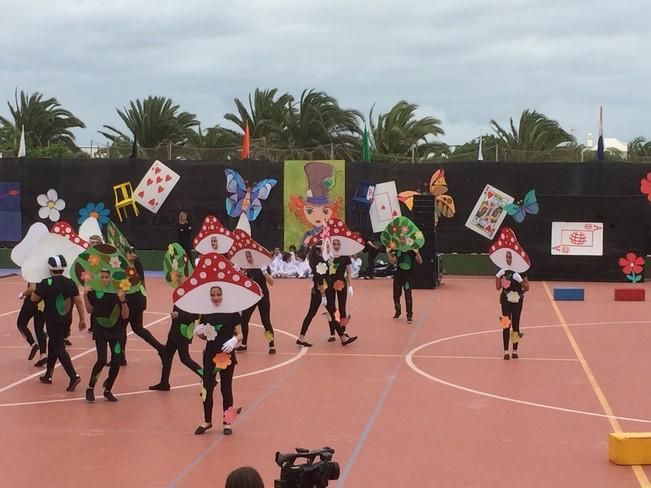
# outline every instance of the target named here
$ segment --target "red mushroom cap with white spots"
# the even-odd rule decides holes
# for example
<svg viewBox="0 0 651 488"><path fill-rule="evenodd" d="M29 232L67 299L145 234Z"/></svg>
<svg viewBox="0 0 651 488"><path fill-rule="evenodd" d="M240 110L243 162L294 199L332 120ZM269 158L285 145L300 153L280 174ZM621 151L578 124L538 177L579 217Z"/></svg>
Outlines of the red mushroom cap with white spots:
<svg viewBox="0 0 651 488"><path fill-rule="evenodd" d="M50 232L64 237L68 239L73 243L85 249L89 248L89 243L77 235L72 227L68 222L62 221L57 221L50 230Z"/></svg>
<svg viewBox="0 0 651 488"><path fill-rule="evenodd" d="M241 268L247 269L256 268L260 269L264 268L270 264L273 258L272 253L255 241L248 233L241 229L237 228L232 233L234 239L233 244L230 249L227 256L232 263ZM252 252L253 263L249 263L246 258L246 251Z"/></svg>
<svg viewBox="0 0 651 488"><path fill-rule="evenodd" d="M334 256L351 256L360 252L365 248L364 241L360 233L350 230L342 220L338 219L329 219L327 223L327 229L325 237L322 232L311 238L307 245L311 246L324 239L329 239L332 244L333 239L338 239L341 245L339 251L332 250Z"/></svg>
<svg viewBox="0 0 651 488"><path fill-rule="evenodd" d="M226 254L233 243L233 239L229 230L213 215L208 215L204 220L200 231L193 241L193 246L196 251L201 254L217 253L222 254ZM216 237L218 249L214 249L211 244L212 237Z"/></svg>
<svg viewBox="0 0 651 488"><path fill-rule="evenodd" d="M498 237L489 248L489 258L500 268L514 271L520 273L528 270L531 265L530 259L524 250L518 242L515 233L511 228L505 227L501 231ZM511 252L512 260L511 265L507 264L506 254L509 250Z"/></svg>
<svg viewBox="0 0 651 488"><path fill-rule="evenodd" d="M259 301L262 296L262 292L259 286L245 275L237 271L229 261L221 255L216 253L210 253L200 257L198 263L191 276L173 291L173 302L179 308L189 313L201 314L220 313L230 313L242 311L252 306ZM213 304L210 297L210 289L214 287L220 287L223 294L223 299L219 307Z"/></svg>

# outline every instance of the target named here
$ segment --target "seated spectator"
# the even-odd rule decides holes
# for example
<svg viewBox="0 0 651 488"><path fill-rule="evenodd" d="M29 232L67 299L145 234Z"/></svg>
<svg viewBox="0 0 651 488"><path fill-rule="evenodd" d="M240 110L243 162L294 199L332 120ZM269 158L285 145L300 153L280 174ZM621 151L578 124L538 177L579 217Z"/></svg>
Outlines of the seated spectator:
<svg viewBox="0 0 651 488"><path fill-rule="evenodd" d="M353 255L351 258L352 278L355 278L353 279L359 278L361 266L362 266L362 261L358 252L358 254Z"/></svg>
<svg viewBox="0 0 651 488"><path fill-rule="evenodd" d="M240 467L231 472L226 479L225 488L264 488L264 484L262 478L255 468L251 467Z"/></svg>
<svg viewBox="0 0 651 488"><path fill-rule="evenodd" d="M307 260L306 255L304 251L299 251L296 255L295 265L299 278L309 278L311 275L311 269Z"/></svg>
<svg viewBox="0 0 651 488"><path fill-rule="evenodd" d="M298 277L298 272L295 264L292 260L292 255L288 252L284 252L282 255L282 260L278 272L278 277L287 278L293 278Z"/></svg>
<svg viewBox="0 0 651 488"><path fill-rule="evenodd" d="M280 270L282 261L282 255L280 250L277 246L273 250L273 255L272 260L269 266L271 277L279 277Z"/></svg>

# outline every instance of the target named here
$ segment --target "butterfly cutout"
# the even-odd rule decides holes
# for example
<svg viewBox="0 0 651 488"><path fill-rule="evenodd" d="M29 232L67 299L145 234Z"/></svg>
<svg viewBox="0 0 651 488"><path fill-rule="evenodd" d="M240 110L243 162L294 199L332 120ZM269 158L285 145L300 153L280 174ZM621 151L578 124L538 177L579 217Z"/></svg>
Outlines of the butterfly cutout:
<svg viewBox="0 0 651 488"><path fill-rule="evenodd" d="M238 217L243 213L245 213L249 221L256 220L262 209L262 201L267 199L273 187L277 184L277 180L272 178L265 178L252 187L248 187L246 183L237 171L230 169L225 169L226 179L227 177L226 186L227 192L233 194L226 198L226 209L229 216L234 217Z"/></svg>
<svg viewBox="0 0 651 488"><path fill-rule="evenodd" d="M516 222L521 223L525 220L526 214L538 214L539 210L539 205L536 199L535 190L531 189L525 196L520 204L512 203L507 204L504 208L508 214L513 217Z"/></svg>

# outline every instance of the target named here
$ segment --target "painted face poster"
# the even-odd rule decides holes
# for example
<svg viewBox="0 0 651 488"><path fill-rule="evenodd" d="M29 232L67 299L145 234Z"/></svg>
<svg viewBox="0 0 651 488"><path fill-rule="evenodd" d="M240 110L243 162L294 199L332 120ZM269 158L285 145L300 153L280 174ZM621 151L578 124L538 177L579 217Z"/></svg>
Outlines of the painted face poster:
<svg viewBox="0 0 651 488"><path fill-rule="evenodd" d="M298 249L305 246L311 237L317 234L330 218L345 219L345 161L339 160L295 161L284 161L284 248L288 249L292 244Z"/></svg>
<svg viewBox="0 0 651 488"><path fill-rule="evenodd" d="M20 195L20 182L0 182L0 241L11 241L13 242L21 240L21 218Z"/></svg>

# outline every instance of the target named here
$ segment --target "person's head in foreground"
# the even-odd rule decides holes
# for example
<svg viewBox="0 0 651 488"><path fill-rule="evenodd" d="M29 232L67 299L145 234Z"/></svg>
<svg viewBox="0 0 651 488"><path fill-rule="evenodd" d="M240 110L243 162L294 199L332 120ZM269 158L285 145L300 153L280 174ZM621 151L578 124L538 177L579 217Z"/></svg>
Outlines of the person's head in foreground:
<svg viewBox="0 0 651 488"><path fill-rule="evenodd" d="M57 256L52 256L48 258L48 264L50 271L52 275L62 275L67 265L67 263L64 256L60 255L55 255Z"/></svg>
<svg viewBox="0 0 651 488"><path fill-rule="evenodd" d="M240 467L231 472L228 476L226 480L225 488L264 488L264 483L259 473L253 467Z"/></svg>

